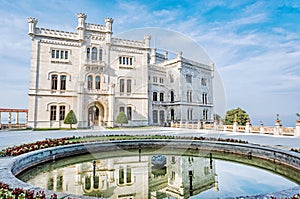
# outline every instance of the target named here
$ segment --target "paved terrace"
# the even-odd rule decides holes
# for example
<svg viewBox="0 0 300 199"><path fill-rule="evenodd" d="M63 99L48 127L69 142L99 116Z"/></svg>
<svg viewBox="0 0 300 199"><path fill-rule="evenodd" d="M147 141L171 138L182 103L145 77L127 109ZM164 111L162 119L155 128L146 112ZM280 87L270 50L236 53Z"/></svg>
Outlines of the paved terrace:
<svg viewBox="0 0 300 199"><path fill-rule="evenodd" d="M115 135L119 134L136 135L136 134L143 135L167 135L184 136L188 136L226 138L231 138L245 140L250 143L263 145L277 147L285 149L296 148L300 148L300 137L290 136L278 136L263 134L244 133L234 132L219 131L207 130L185 129L172 128L168 127L144 127L142 128L136 128L112 129L86 130L62 130L40 131L32 131L28 130L20 131L0 131L0 150L7 147L46 139L47 138L58 138L74 136L99 135Z"/></svg>

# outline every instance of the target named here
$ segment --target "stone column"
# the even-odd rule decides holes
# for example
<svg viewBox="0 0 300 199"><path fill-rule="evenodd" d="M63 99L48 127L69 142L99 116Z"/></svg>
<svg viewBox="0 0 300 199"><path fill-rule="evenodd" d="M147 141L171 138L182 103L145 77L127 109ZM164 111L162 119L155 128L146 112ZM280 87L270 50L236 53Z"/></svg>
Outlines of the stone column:
<svg viewBox="0 0 300 199"><path fill-rule="evenodd" d="M186 128L188 128L189 123L187 119L185 123L186 123L185 129Z"/></svg>
<svg viewBox="0 0 300 199"><path fill-rule="evenodd" d="M9 119L8 123L10 124L8 124L9 128L10 129L12 125L12 112L9 112L8 121Z"/></svg>
<svg viewBox="0 0 300 199"><path fill-rule="evenodd" d="M281 135L281 122L280 124L281 120L277 119L275 124L274 131L274 135Z"/></svg>
<svg viewBox="0 0 300 199"><path fill-rule="evenodd" d="M16 124L19 124L19 112L17 112L16 115Z"/></svg>
<svg viewBox="0 0 300 199"><path fill-rule="evenodd" d="M108 119L107 126L110 127L114 127L114 103L115 105L114 91L115 85L113 84L112 83L109 87L108 105L107 110L108 108Z"/></svg>
<svg viewBox="0 0 300 199"><path fill-rule="evenodd" d="M296 124L295 135L295 136L300 137L300 119L298 119Z"/></svg>

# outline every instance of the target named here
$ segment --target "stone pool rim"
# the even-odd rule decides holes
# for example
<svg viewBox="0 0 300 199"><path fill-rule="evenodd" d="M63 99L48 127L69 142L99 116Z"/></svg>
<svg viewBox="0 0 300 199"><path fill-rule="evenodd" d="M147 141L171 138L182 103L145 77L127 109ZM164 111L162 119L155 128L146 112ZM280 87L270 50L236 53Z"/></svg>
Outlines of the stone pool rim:
<svg viewBox="0 0 300 199"><path fill-rule="evenodd" d="M0 178L2 183L9 184L11 188L21 187L25 189L36 190L34 191L44 190L47 196L56 193L59 198L71 197L76 198L95 198L97 197L81 196L72 194L56 192L31 185L16 178L15 176L30 168L53 160L54 159L61 159L72 156L82 155L99 151L103 152L106 151L112 151L124 149L153 148L158 148L163 147L181 149L194 149L207 150L219 152L223 152L240 155L246 155L250 152L253 157L257 157L266 160L274 161L275 160L283 164L299 171L300 172L300 153L270 147L253 144L245 144L202 140L158 139L141 139L139 140L126 140L104 141L74 144L48 148L31 152L15 157L5 157L0 159ZM296 194L300 193L300 185L293 188L272 193L263 193L259 195L235 197L236 198L255 198L260 197L267 198L271 198L271 196L280 197L290 197Z"/></svg>

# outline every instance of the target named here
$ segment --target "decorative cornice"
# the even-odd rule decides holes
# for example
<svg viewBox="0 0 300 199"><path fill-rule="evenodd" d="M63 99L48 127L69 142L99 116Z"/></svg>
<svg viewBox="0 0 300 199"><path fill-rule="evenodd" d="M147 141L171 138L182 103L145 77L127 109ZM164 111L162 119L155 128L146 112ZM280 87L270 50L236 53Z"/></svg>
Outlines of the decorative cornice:
<svg viewBox="0 0 300 199"><path fill-rule="evenodd" d="M89 35L85 36L85 39L90 39L95 40L104 41L106 38L105 34L100 34L102 35Z"/></svg>
<svg viewBox="0 0 300 199"><path fill-rule="evenodd" d="M145 51L134 49L129 48L131 49L129 49L125 47L117 47L113 46L115 47L111 47L111 51L124 52L130 53L143 54L144 52Z"/></svg>
<svg viewBox="0 0 300 199"><path fill-rule="evenodd" d="M76 47L80 47L81 45L82 44L73 42L61 41L55 40L45 39L41 39L40 42L43 43L52 44L59 45L72 46Z"/></svg>

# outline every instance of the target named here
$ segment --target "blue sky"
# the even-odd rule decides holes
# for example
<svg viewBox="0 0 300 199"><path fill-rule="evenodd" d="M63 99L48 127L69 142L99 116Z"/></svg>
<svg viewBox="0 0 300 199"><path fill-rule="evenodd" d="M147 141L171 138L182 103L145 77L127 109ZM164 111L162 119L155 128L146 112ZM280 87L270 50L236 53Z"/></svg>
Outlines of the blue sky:
<svg viewBox="0 0 300 199"><path fill-rule="evenodd" d="M87 22L103 24L103 18L108 17L114 18L113 30L115 34L137 28L154 27L165 28L179 32L189 37L198 43L207 53L214 62L223 81L226 97L227 109L240 107L246 110L252 119L252 123L257 124L261 120L267 125L273 125L278 112L285 126L294 126L296 118L295 113L300 111L300 22L300 4L299 0L289 1L238 1L219 0L209 1L174 1L112 1L101 0L97 1L81 0L40 0L0 0L0 11L2 15L0 19L1 28L0 35L0 58L1 62L0 89L2 93L0 99L0 107L27 108L27 93L29 81L31 40L27 35L28 30L27 17L31 16L39 19L38 26L57 30L75 31L77 21L76 14L81 11L88 15Z"/></svg>

